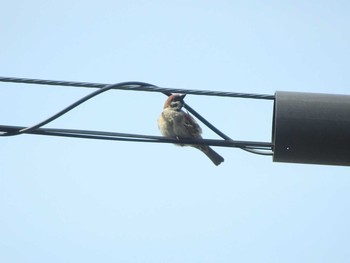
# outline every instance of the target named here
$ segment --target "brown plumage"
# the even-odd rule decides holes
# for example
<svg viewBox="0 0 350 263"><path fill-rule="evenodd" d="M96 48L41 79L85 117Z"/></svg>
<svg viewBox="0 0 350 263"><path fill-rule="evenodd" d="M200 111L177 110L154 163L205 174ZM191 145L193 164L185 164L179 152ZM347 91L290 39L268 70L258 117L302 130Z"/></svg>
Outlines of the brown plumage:
<svg viewBox="0 0 350 263"><path fill-rule="evenodd" d="M162 135L166 137L177 138L187 138L202 139L201 135L202 131L200 127L193 117L189 114L183 111L182 108L184 103L183 100L186 94L174 94L169 96L164 105L163 110L161 114L158 119L158 126ZM216 165L218 165L224 161L224 158L217 153L211 148L205 145L188 145L196 148L200 150Z"/></svg>

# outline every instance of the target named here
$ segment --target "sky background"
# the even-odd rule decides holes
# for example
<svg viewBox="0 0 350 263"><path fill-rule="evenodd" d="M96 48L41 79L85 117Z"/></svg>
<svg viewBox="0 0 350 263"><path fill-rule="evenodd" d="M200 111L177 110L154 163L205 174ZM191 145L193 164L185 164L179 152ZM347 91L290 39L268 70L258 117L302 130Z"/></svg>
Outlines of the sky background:
<svg viewBox="0 0 350 263"><path fill-rule="evenodd" d="M348 167L276 163L270 157L258 156L233 148L215 148L226 160L216 168L199 150L164 144L133 143L23 135L0 139L0 261L8 263L27 262L315 262L349 262L350 223L350 176ZM293 91L350 94L350 1L344 1L181 1L67 1L20 0L2 2L0 21L0 72L1 76L108 83L136 80L148 82L162 87L270 94L280 91ZM45 127L84 129L158 135L157 120L165 99L164 94L126 91L111 91L95 98ZM267 101L197 96L186 96L186 102L222 131L236 140L271 141L273 102ZM88 89L18 84L0 83L0 124L28 126L43 120L92 91ZM203 127L205 139L218 137Z"/></svg>

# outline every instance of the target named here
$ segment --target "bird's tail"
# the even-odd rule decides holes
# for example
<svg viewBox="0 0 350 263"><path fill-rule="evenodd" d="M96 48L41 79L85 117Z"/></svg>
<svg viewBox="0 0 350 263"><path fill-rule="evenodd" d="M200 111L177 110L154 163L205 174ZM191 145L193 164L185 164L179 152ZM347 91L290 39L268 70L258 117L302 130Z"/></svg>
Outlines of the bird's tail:
<svg viewBox="0 0 350 263"><path fill-rule="evenodd" d="M216 152L211 148L208 146L201 146L197 148L204 153L205 153L208 158L217 166L223 162L224 162L224 158Z"/></svg>

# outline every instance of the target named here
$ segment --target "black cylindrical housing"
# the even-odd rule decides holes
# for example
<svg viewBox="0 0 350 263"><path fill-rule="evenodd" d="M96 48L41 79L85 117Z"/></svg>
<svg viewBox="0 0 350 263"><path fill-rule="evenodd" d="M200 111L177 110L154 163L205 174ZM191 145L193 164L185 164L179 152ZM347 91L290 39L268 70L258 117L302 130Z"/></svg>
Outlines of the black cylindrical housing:
<svg viewBox="0 0 350 263"><path fill-rule="evenodd" d="M342 165L350 165L350 95L339 95L308 93L290 92L276 92L274 107L273 128L272 140L274 145L273 161L278 162L304 163L315 164Z"/></svg>

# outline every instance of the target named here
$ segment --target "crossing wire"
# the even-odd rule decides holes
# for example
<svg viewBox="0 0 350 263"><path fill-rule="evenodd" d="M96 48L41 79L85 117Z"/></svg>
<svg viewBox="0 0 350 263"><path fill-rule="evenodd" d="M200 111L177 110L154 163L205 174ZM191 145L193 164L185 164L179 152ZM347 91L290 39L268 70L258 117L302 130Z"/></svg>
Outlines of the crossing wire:
<svg viewBox="0 0 350 263"><path fill-rule="evenodd" d="M89 135L89 132L75 131L71 132L65 131L50 131L39 129L43 126L65 114L69 111L90 99L102 93L112 89L139 91L160 92L168 96L173 93L182 93L195 95L218 96L223 97L242 98L257 99L274 100L274 95L256 94L242 93L215 91L201 90L174 89L158 87L149 83L132 81L113 84L107 84L83 82L61 81L21 78L0 77L0 82L20 83L45 85L66 86L92 88L100 88L62 110L49 118L39 123L29 127L7 128L10 126L0 126L0 128L3 132L0 136L12 136L27 133L45 135L50 135L70 137L105 139L113 139L109 136L105 137L101 137L101 132L95 132ZM265 155L272 155L272 144L260 142L251 144L247 142L239 143L223 133L187 104L185 102L184 107L214 132L225 140L218 144L217 140L197 140L185 139L185 141L178 141L170 138L170 141L166 139L158 137L155 142L165 142L195 144L204 144L216 146L239 147L243 150L256 154ZM117 139L114 135L113 140L141 141L142 134L136 136L140 138L136 138L131 135L131 138L125 138L129 136L122 136ZM149 138L143 138L144 142L149 142Z"/></svg>
<svg viewBox="0 0 350 263"><path fill-rule="evenodd" d="M111 89L129 90L133 91L160 92L168 95L172 93L182 93L195 95L216 96L222 97L241 98L253 99L274 100L276 96L272 95L262 94L244 93L230 92L218 91L202 90L180 89L158 87L154 85L141 82L129 82L128 85L126 81L123 86L114 87ZM0 82L22 83L27 84L51 85L60 86L82 87L87 88L103 88L106 86L111 84L92 83L86 82L60 81L24 78L2 77L0 75ZM138 85L141 83L146 85Z"/></svg>

